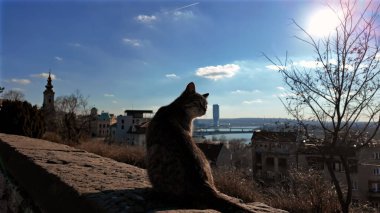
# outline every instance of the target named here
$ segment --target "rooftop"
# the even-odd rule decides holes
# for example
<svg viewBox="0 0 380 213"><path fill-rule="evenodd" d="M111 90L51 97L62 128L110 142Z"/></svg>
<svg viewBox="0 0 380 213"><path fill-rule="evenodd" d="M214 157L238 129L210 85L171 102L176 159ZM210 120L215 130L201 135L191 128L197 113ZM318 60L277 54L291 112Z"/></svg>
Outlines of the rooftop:
<svg viewBox="0 0 380 213"><path fill-rule="evenodd" d="M137 118L142 118L144 113L148 113L151 114L154 112L151 110L125 110L124 112L127 116L131 116Z"/></svg>
<svg viewBox="0 0 380 213"><path fill-rule="evenodd" d="M297 133L293 132L279 132L261 131L256 131L253 133L252 140L252 141L259 142L283 142L287 143L292 142L296 142L297 140Z"/></svg>

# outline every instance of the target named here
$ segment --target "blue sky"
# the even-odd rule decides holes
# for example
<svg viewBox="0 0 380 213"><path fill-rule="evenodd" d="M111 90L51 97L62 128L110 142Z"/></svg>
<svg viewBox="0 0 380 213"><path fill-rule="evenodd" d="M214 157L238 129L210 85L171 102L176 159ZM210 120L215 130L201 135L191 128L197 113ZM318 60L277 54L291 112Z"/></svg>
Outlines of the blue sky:
<svg viewBox="0 0 380 213"><path fill-rule="evenodd" d="M200 93L210 93L209 104L220 104L221 117L229 118L252 117L288 117L279 99L287 94L279 73L270 68L270 63L261 55L264 53L272 57L282 57L287 53L295 61L303 61L306 65L311 58L312 53L309 47L294 37L302 32L290 21L293 19L306 28L310 25L311 16L327 6L324 1L181 1L1 1L1 56L0 85L6 88L20 90L26 95L26 99L34 104L41 105L43 98L42 94L46 81L46 73L51 69L54 76L53 84L56 96L72 94L77 88L83 94L89 97L89 104L102 110L121 115L125 109L151 109L155 111L161 106L168 104L181 93L189 82L194 81ZM211 106L205 118L212 118Z"/></svg>

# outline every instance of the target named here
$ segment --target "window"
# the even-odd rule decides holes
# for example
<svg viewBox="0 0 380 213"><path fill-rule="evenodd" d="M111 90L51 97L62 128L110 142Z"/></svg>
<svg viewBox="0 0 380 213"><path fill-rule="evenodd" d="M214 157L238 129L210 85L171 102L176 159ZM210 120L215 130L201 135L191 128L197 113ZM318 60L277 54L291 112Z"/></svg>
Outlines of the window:
<svg viewBox="0 0 380 213"><path fill-rule="evenodd" d="M122 124L121 129L124 129L124 125L123 126Z"/></svg>
<svg viewBox="0 0 380 213"><path fill-rule="evenodd" d="M99 124L99 128L102 128L102 126L103 125Z"/></svg>
<svg viewBox="0 0 380 213"><path fill-rule="evenodd" d="M372 182L370 185L370 190L369 188L370 192L380 192L380 183L376 182Z"/></svg>
<svg viewBox="0 0 380 213"><path fill-rule="evenodd" d="M334 171L340 172L344 171L343 165L341 164L342 163L337 161L333 163L333 167Z"/></svg>
<svg viewBox="0 0 380 213"><path fill-rule="evenodd" d="M380 158L380 152L374 152L373 154L373 158L377 160L379 160Z"/></svg>
<svg viewBox="0 0 380 213"><path fill-rule="evenodd" d="M358 190L358 184L357 180L352 180L352 190Z"/></svg>
<svg viewBox="0 0 380 213"><path fill-rule="evenodd" d="M287 159L285 158L279 158L278 161L278 166L283 169L286 169L287 167Z"/></svg>
<svg viewBox="0 0 380 213"><path fill-rule="evenodd" d="M380 175L380 168L376 168L373 170L373 174L376 175Z"/></svg>
<svg viewBox="0 0 380 213"><path fill-rule="evenodd" d="M122 118L121 123L124 124L124 119L123 120Z"/></svg>
<svg viewBox="0 0 380 213"><path fill-rule="evenodd" d="M274 167L274 158L272 157L268 157L266 160L266 167L269 169L273 169Z"/></svg>

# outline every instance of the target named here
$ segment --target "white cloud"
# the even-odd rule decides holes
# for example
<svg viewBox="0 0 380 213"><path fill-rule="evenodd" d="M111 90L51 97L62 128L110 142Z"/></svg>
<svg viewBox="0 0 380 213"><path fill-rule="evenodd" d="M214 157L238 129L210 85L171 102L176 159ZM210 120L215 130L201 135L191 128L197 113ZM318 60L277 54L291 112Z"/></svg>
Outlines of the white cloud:
<svg viewBox="0 0 380 213"><path fill-rule="evenodd" d="M16 79L14 78L10 80L13 84L14 83L25 85L29 84L32 82L28 79Z"/></svg>
<svg viewBox="0 0 380 213"><path fill-rule="evenodd" d="M275 65L267 65L266 68L270 70L278 71L286 68L287 67L283 66L277 65L279 66Z"/></svg>
<svg viewBox="0 0 380 213"><path fill-rule="evenodd" d="M123 38L123 42L126 44L131 45L129 46L140 47L141 45L141 41L137 39Z"/></svg>
<svg viewBox="0 0 380 213"><path fill-rule="evenodd" d="M313 69L322 68L323 66L324 65L320 62L313 60L298 60L300 61L295 61L290 65L295 66L301 68ZM266 68L270 70L278 71L284 69L288 68L285 66L277 65L279 66L275 65L271 64L273 65L267 65ZM335 65L337 64L336 60L333 60L333 59L329 61L331 64Z"/></svg>
<svg viewBox="0 0 380 213"><path fill-rule="evenodd" d="M44 73L34 74L30 75L31 77L38 78L47 79L49 75L49 73L46 73L42 72ZM51 79L53 80L57 79L56 76L57 75L51 74Z"/></svg>
<svg viewBox="0 0 380 213"><path fill-rule="evenodd" d="M174 11L173 14L174 20L187 19L194 18L195 16L192 11L188 10L184 11Z"/></svg>
<svg viewBox="0 0 380 213"><path fill-rule="evenodd" d="M113 104L117 104L118 102L115 100L112 101Z"/></svg>
<svg viewBox="0 0 380 213"><path fill-rule="evenodd" d="M59 61L63 61L63 58L58 56L55 56L55 60Z"/></svg>
<svg viewBox="0 0 380 213"><path fill-rule="evenodd" d="M275 87L279 90L285 91L283 90L285 90L285 88L281 86L277 86L279 87Z"/></svg>
<svg viewBox="0 0 380 213"><path fill-rule="evenodd" d="M151 24L157 20L158 18L154 15L148 16L150 15L139 15L135 17L135 20L141 23L146 24Z"/></svg>
<svg viewBox="0 0 380 213"><path fill-rule="evenodd" d="M230 93L235 94L244 94L257 93L261 93L261 91L256 89L256 90L249 91L247 90L238 90L240 89L233 91Z"/></svg>
<svg viewBox="0 0 380 213"><path fill-rule="evenodd" d="M116 97L114 96L116 95L112 94L105 93L104 96L107 97Z"/></svg>
<svg viewBox="0 0 380 213"><path fill-rule="evenodd" d="M196 71L196 75L202 77L209 79L216 80L214 81L225 78L229 78L233 77L240 69L240 66L235 64L228 64L224 65L210 66L199 68Z"/></svg>
<svg viewBox="0 0 380 213"><path fill-rule="evenodd" d="M187 19L193 18L195 17L194 13L190 10L184 10L190 7L196 6L200 3L198 2L195 3L189 4L175 9L172 13L174 20Z"/></svg>
<svg viewBox="0 0 380 213"><path fill-rule="evenodd" d="M263 103L263 100L261 99L256 99L254 100L244 101L241 103L246 104L252 104L259 103Z"/></svg>
<svg viewBox="0 0 380 213"><path fill-rule="evenodd" d="M275 97L277 97L284 98L297 96L293 93L288 93L284 92L276 95L273 96Z"/></svg>
<svg viewBox="0 0 380 213"><path fill-rule="evenodd" d="M168 78L173 79L177 79L180 77L173 73L170 74L166 74L165 77Z"/></svg>
<svg viewBox="0 0 380 213"><path fill-rule="evenodd" d="M25 90L21 88L12 88L11 90L17 91L24 92Z"/></svg>
<svg viewBox="0 0 380 213"><path fill-rule="evenodd" d="M312 69L319 68L323 67L323 64L320 62L316 61L312 61L300 60L302 61L294 62L293 65ZM329 61L332 63L333 63L333 61Z"/></svg>

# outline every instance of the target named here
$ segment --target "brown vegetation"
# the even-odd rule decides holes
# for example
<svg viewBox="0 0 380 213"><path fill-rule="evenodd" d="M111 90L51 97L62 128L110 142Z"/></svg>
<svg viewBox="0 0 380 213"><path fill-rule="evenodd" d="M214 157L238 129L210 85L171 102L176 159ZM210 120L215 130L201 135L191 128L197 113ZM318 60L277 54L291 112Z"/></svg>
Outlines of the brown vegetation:
<svg viewBox="0 0 380 213"><path fill-rule="evenodd" d="M265 201L270 205L293 212L336 212L340 207L339 203L332 184L331 184L324 179L321 174L313 170L294 170L289 172L289 175L283 181L262 189L263 195L265 197Z"/></svg>
<svg viewBox="0 0 380 213"><path fill-rule="evenodd" d="M332 213L340 209L339 202L332 187L332 185L323 180L321 176L316 171L291 171L288 177L281 182L265 185L259 180L254 180L249 176L244 174L243 170L227 168L221 169L214 169L214 178L217 188L224 193L241 199L245 202L263 202L273 207L297 213L310 212L321 212ZM356 207L355 212L362 212L363 208Z"/></svg>
<svg viewBox="0 0 380 213"><path fill-rule="evenodd" d="M79 144L74 147L85 150L89 152L113 159L117 161L140 167L145 169L145 149L141 147L135 146L124 145L114 144L108 144L100 140L89 140L91 141L86 141Z"/></svg>
<svg viewBox="0 0 380 213"><path fill-rule="evenodd" d="M233 169L222 168L218 169L213 167L213 175L215 184L218 189L222 192L226 194L240 199L246 202L250 202L259 201L263 199L261 195L257 190L257 184L254 183L251 178L244 174L241 170Z"/></svg>
<svg viewBox="0 0 380 213"><path fill-rule="evenodd" d="M79 142L81 143L74 143L63 140L59 135L53 132L48 132L44 134L43 139L58 143L59 143L75 147L101 156L110 158L115 160L121 162L137 166L141 168L145 168L145 149L141 147L117 144L110 144L105 142L101 139L93 139L87 138Z"/></svg>

